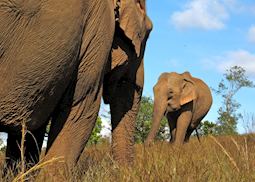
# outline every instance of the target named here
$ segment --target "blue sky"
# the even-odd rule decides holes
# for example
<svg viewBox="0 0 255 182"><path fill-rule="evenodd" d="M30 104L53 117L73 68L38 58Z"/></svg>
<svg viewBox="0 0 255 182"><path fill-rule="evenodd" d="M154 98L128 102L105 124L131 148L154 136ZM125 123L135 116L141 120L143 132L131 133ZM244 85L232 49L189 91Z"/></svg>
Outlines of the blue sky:
<svg viewBox="0 0 255 182"><path fill-rule="evenodd" d="M145 79L144 96L153 96L152 88L161 73L175 71L181 73L188 70L193 76L203 79L210 87L216 88L218 84L223 77L224 70L234 65L238 65L244 67L247 71L249 79L255 81L255 21L255 0L162 0L158 1L152 0L147 0L147 12L153 23L154 27L147 44L145 56ZM254 113L255 89L248 89L244 88L236 95L235 99L243 105L238 112L242 112ZM212 121L216 121L217 117L217 110L221 104L221 98L213 94L214 102L211 110L205 119ZM241 121L237 129L243 133L242 123Z"/></svg>

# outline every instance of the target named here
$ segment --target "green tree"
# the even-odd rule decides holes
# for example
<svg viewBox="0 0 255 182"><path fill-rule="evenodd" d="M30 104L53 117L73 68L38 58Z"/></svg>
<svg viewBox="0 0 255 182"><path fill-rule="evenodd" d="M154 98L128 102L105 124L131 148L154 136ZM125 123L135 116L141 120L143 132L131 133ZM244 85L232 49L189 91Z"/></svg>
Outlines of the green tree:
<svg viewBox="0 0 255 182"><path fill-rule="evenodd" d="M103 126L102 125L102 121L100 117L98 116L94 129L93 128L92 133L89 139L88 144L89 145L95 144L99 143L102 137L100 134L101 131Z"/></svg>
<svg viewBox="0 0 255 182"><path fill-rule="evenodd" d="M135 141L136 143L140 143L144 142L151 128L152 123L153 107L153 101L151 97L147 97L143 96L141 100L140 109L137 117L136 124L135 129L136 127L135 134ZM168 138L169 136L168 132L167 131L167 121L165 117L161 122L161 124L159 130L159 131L156 136L156 139L160 140L164 140Z"/></svg>
<svg viewBox="0 0 255 182"><path fill-rule="evenodd" d="M201 134L202 135L206 136L207 135L213 135L217 132L215 131L216 129L217 124L214 123L206 120L207 121L203 121L201 124L199 129Z"/></svg>
<svg viewBox="0 0 255 182"><path fill-rule="evenodd" d="M242 116L241 114L237 112L241 105L233 98L240 89L245 87L250 88L254 87L254 85L252 81L250 81L246 75L246 71L241 67L237 66L234 66L229 69L228 69L224 75L224 77L219 84L217 89L213 89L216 94L221 96L223 99L222 106L219 108L218 113L219 115L217 123L216 132L217 134L221 134L228 135L237 134L237 122Z"/></svg>

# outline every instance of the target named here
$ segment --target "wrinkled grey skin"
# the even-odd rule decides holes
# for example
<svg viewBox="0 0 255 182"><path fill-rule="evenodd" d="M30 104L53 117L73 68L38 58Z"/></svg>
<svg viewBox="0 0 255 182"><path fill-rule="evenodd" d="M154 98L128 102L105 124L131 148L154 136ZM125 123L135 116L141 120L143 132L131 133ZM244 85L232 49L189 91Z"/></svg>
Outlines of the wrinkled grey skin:
<svg viewBox="0 0 255 182"><path fill-rule="evenodd" d="M154 87L154 101L153 118L153 122L152 127L148 136L146 140L146 144L149 145L153 141L158 130L160 125L160 122L164 115L167 117L169 124L171 137L170 142L171 142L177 145L180 145L189 140L191 134L197 127L201 121L205 116L208 112L212 104L212 96L209 87L201 80L197 78L192 77L189 72L185 72L182 74L173 72L169 73L165 73L161 74L157 83Z"/></svg>
<svg viewBox="0 0 255 182"><path fill-rule="evenodd" d="M7 148L7 163L11 164L20 159L20 151L16 142L20 143L21 135L20 131L22 122L26 122L26 126L33 136L27 134L25 143L26 149L25 157L27 161L37 162L42 144L47 123L51 119L51 127L47 147L47 153L44 160L48 160L54 157L63 157L66 165L70 170L75 165L93 129L99 109L101 97L105 86L104 96L106 103L110 104L112 116L113 130L113 156L120 162L131 162L133 154L133 126L139 106L143 83L143 58L146 41L152 28L152 24L146 14L144 1L126 0L121 0L117 21L115 21L114 11L116 0L107 0L103 1L97 0L50 0L46 1L36 0L16 0L12 1L0 0L0 126L0 130L8 133ZM56 168L52 165L47 167L54 170L48 170L53 176ZM110 89L112 84L117 85L114 89ZM113 99L113 95L118 95L117 99ZM126 130L125 125L130 125ZM35 137L37 144L33 141ZM125 88L125 92L120 91Z"/></svg>

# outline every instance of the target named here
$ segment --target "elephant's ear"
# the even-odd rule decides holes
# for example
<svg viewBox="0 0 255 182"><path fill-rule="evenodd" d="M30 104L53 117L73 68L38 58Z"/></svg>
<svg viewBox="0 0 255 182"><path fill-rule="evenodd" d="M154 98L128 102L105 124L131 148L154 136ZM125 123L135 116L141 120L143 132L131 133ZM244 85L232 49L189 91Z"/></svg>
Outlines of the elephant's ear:
<svg viewBox="0 0 255 182"><path fill-rule="evenodd" d="M189 72L186 72L182 74L183 78L183 85L181 97L180 102L181 106L182 105L186 104L192 101L197 99L197 93L195 84L193 80L192 81L192 77Z"/></svg>
<svg viewBox="0 0 255 182"><path fill-rule="evenodd" d="M145 38L147 34L148 29L152 29L152 27L148 27L148 24L152 26L151 22L148 23L148 18L146 15L145 4L145 0L120 0L119 18L118 20L120 28L124 31L124 33L132 42L134 46L137 57L141 56L140 55L142 43Z"/></svg>

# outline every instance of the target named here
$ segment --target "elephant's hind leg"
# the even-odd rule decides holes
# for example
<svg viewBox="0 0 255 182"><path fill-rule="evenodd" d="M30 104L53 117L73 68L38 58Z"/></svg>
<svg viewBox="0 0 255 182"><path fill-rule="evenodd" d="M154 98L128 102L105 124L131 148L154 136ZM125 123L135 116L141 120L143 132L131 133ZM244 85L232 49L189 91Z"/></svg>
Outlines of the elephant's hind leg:
<svg viewBox="0 0 255 182"><path fill-rule="evenodd" d="M170 128L170 134L171 138L170 138L169 142L172 143L175 141L176 129L176 124L177 120L176 122L177 118L175 117L171 117L168 115L167 117L169 126Z"/></svg>
<svg viewBox="0 0 255 182"><path fill-rule="evenodd" d="M28 132L25 137L25 144L24 142L25 150L24 156L25 158L25 162L27 163L27 167L31 167L31 165L36 164L39 160L42 144L44 139L45 129L46 129L45 125L40 128L32 132ZM6 167L8 168L15 169L21 159L21 153L20 149L21 143L21 138L22 138L21 134L15 134L9 133L8 136L7 140L6 159Z"/></svg>
<svg viewBox="0 0 255 182"><path fill-rule="evenodd" d="M6 168L15 170L16 168L16 166L20 160L20 151L19 147L20 145L21 135L15 135L9 132L7 140L6 157Z"/></svg>
<svg viewBox="0 0 255 182"><path fill-rule="evenodd" d="M27 133L25 141L26 140L25 157L27 164L28 162L28 167L35 164L39 162L40 158L41 151L45 134L46 130L46 125L43 125L38 129L32 132Z"/></svg>
<svg viewBox="0 0 255 182"><path fill-rule="evenodd" d="M184 143L185 141L185 143L189 142L190 137L194 130L194 128L189 127L187 130L185 137Z"/></svg>

